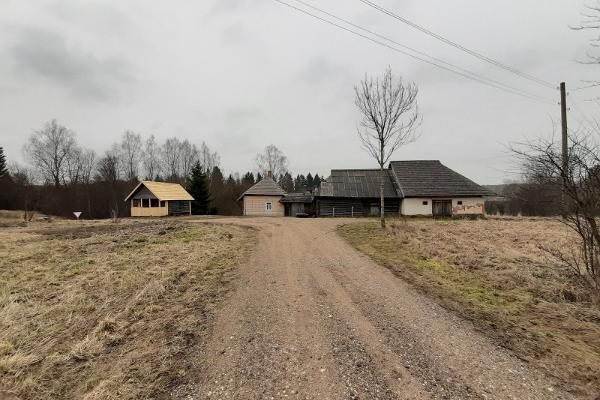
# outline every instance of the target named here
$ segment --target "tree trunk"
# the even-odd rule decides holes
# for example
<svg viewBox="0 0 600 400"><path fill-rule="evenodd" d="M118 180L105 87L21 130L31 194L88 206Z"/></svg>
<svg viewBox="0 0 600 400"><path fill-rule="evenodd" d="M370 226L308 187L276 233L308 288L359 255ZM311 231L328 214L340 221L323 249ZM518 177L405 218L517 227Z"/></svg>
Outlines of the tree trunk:
<svg viewBox="0 0 600 400"><path fill-rule="evenodd" d="M385 180L384 173L385 173L384 166L382 163L380 166L380 217L381 229L385 229L386 225L385 221L384 206L384 178Z"/></svg>

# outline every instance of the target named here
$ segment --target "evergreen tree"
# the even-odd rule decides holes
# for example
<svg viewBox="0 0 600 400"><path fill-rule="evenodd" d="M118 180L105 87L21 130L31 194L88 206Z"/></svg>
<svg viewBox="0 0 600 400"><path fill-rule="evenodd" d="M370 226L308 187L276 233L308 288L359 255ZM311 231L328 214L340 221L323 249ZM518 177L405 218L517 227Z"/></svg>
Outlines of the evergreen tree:
<svg viewBox="0 0 600 400"><path fill-rule="evenodd" d="M252 172L247 172L242 178L242 185L249 185L251 186L255 184L255 180L254 176Z"/></svg>
<svg viewBox="0 0 600 400"><path fill-rule="evenodd" d="M257 175L256 182L260 182L263 178L260 172L258 172Z"/></svg>
<svg viewBox="0 0 600 400"><path fill-rule="evenodd" d="M320 188L320 184L323 180L317 173L314 177L313 181L313 185L314 189L318 189Z"/></svg>
<svg viewBox="0 0 600 400"><path fill-rule="evenodd" d="M298 174L294 181L294 188L296 192L302 192L306 191L307 187L306 180L305 176L301 174Z"/></svg>
<svg viewBox="0 0 600 400"><path fill-rule="evenodd" d="M306 177L306 183L307 189L312 191L314 188L314 179L310 171Z"/></svg>
<svg viewBox="0 0 600 400"><path fill-rule="evenodd" d="M201 215L206 215L209 211L210 195L208 179L200 163L201 162L196 162L193 167L188 182L187 190L195 200L192 203L192 214Z"/></svg>
<svg viewBox="0 0 600 400"><path fill-rule="evenodd" d="M292 177L290 173L286 171L286 173L280 176L279 182L278 182L280 187L288 193L294 192L294 182Z"/></svg>
<svg viewBox="0 0 600 400"><path fill-rule="evenodd" d="M8 172L6 164L6 158L4 152L3 147L0 147L0 178L4 177L8 175Z"/></svg>

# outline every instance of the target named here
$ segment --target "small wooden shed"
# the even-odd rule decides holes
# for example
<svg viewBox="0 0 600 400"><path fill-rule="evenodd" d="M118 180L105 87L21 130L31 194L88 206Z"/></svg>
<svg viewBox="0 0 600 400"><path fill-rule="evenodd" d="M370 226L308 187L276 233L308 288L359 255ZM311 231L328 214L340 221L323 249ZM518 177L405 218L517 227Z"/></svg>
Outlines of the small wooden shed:
<svg viewBox="0 0 600 400"><path fill-rule="evenodd" d="M170 183L151 181L141 181L126 198L125 201L130 203L131 213L131 217L139 217L150 216L154 217L161 216L186 215L191 215L191 203L194 199L181 185L174 183Z"/></svg>
<svg viewBox="0 0 600 400"><path fill-rule="evenodd" d="M285 211L284 205L280 202L286 193L273 179L270 170L267 176L243 193L237 200L243 202L243 215L248 216L285 216Z"/></svg>

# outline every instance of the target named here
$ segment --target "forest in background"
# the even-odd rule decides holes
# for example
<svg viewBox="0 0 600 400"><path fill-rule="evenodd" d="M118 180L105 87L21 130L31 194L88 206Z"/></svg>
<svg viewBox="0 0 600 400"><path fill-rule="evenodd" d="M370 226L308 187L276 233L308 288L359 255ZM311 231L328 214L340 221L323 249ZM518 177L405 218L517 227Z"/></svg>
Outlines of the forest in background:
<svg viewBox="0 0 600 400"><path fill-rule="evenodd" d="M83 212L82 218L127 217L130 211L124 199L140 180L152 180L178 183L185 187L189 186L193 167L199 165L207 181L208 214L240 215L242 211L241 205L237 200L242 193L272 171L274 177L286 192L300 192L313 191L323 179L317 174L297 174L295 178L288 169L288 160L284 153L273 145L269 145L254 158L255 170L242 173L224 174L219 155L204 142L199 145L173 137L159 143L153 135L145 137L132 131L124 131L120 142L113 144L110 149L99 155L94 151L80 146L73 131L53 120L31 135L23 149L27 164L23 165L7 160L0 146L0 209L17 209L45 214L69 217L76 211Z"/></svg>

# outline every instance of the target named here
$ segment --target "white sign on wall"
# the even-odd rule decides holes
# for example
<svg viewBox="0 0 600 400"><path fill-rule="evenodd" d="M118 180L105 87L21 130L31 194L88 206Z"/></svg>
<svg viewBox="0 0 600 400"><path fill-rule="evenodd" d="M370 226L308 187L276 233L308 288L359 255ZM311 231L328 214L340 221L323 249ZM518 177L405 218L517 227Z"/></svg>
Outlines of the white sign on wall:
<svg viewBox="0 0 600 400"><path fill-rule="evenodd" d="M78 221L79 219L79 218L82 213L83 212L81 212L77 211L79 212L73 212L73 213L76 217Z"/></svg>

